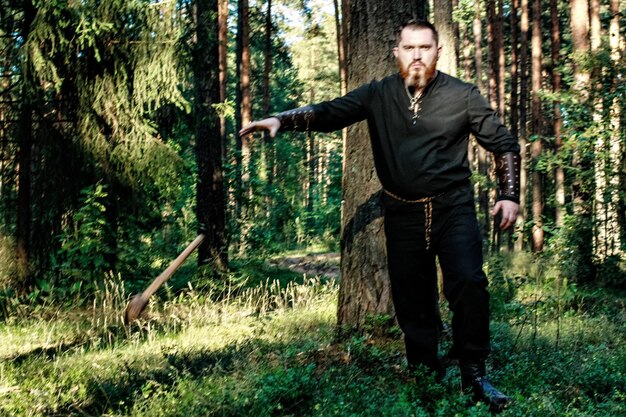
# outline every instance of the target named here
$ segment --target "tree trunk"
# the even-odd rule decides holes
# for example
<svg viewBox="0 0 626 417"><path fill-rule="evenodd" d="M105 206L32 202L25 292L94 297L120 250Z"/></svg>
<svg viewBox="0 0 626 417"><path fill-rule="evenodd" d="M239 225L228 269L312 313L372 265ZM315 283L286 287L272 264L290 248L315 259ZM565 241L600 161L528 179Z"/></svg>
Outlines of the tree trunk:
<svg viewBox="0 0 626 417"><path fill-rule="evenodd" d="M212 105L220 102L219 79L219 67L215 65L219 58L219 40L217 16L217 0L195 0L196 43L194 50L194 92L195 98L194 113L197 169L198 169L196 212L199 232L206 236L199 248L198 264L210 266L215 273L225 272L228 266L227 241L225 230L225 202L222 165L222 155L219 118Z"/></svg>
<svg viewBox="0 0 626 417"><path fill-rule="evenodd" d="M613 187L614 178L618 178L618 159L612 154L615 150L619 156L619 139L615 140L615 137L619 138L619 130L614 129L619 126L619 117L615 117L615 102L610 105L608 113L609 134L605 136L601 131L605 125L603 102L603 79L602 68L599 64L592 70L591 81L595 86L593 94L593 121L600 133L596 135L594 148L595 154L594 162L595 166L594 231L594 255L598 261L603 262L610 256L620 253L620 232L618 222L618 204L617 187ZM591 50L592 54L597 54L601 46L601 39L600 4L598 0L591 0L590 17L590 30ZM618 37L620 30L615 31L615 20L612 20L610 29L611 55L614 59L616 48L616 41L612 39ZM619 20L616 27L619 29Z"/></svg>
<svg viewBox="0 0 626 417"><path fill-rule="evenodd" d="M470 29L468 24L463 31L463 60L464 76L465 80L469 82L472 78L472 72L471 68L472 62L472 45L470 37ZM470 168L473 172L478 169L475 148L476 143L471 136L469 141L468 139L468 161Z"/></svg>
<svg viewBox="0 0 626 417"><path fill-rule="evenodd" d="M488 51L488 98L493 109L497 111L499 108L499 52L500 52L499 43L502 39L499 39L497 27L498 25L498 21L496 13L495 0L486 0L487 39Z"/></svg>
<svg viewBox="0 0 626 417"><path fill-rule="evenodd" d="M455 34L455 28L452 16L452 2L448 0L434 0L433 10L434 12L434 24L439 34L439 45L442 46L442 52L437 64L438 69L453 76L457 76L457 56L456 52L458 48L458 38Z"/></svg>
<svg viewBox="0 0 626 417"><path fill-rule="evenodd" d="M16 235L17 269L20 286L23 291L27 291L34 284L30 266L31 226L32 221L31 192L31 165L33 141L33 103L35 99L36 81L35 83L30 56L26 55L21 68L22 92L22 100L19 118L18 133L18 148L16 157L18 165L17 192L17 220ZM25 1L22 32L22 38L27 39L29 35L36 11L31 1Z"/></svg>
<svg viewBox="0 0 626 417"><path fill-rule="evenodd" d="M474 51L475 62L476 84L482 94L485 94L485 88L483 80L483 68L482 55L482 18L481 20L482 11L480 7L480 2L475 2L475 13L473 21Z"/></svg>
<svg viewBox="0 0 626 417"><path fill-rule="evenodd" d="M595 193L593 203L593 217L594 221L593 234L594 241L593 246L594 255L599 261L603 261L607 257L606 248L606 227L607 215L604 197L606 190L606 151L604 138L602 134L596 134L594 146L594 177ZM600 48L601 44L601 36L600 7L599 0L590 0L589 5L590 29L589 33L590 41L590 49L592 54L596 54ZM603 107L601 90L595 91L592 90L591 97L593 105L592 114L592 120L595 126L601 126L603 117ZM601 65L595 65L592 69L590 76L590 84L597 88L602 88L601 73Z"/></svg>
<svg viewBox="0 0 626 417"><path fill-rule="evenodd" d="M235 119L237 132L244 126L251 122L250 75L250 50L249 27L249 13L248 0L238 0L238 14L236 52L237 68L236 109ZM235 216L237 221L241 221L239 235L239 251L243 254L246 250L246 241L249 229L249 222L246 218L248 206L246 202L248 198L249 184L250 144L252 135L247 135L243 137L236 135L237 150L236 154L235 191L236 203Z"/></svg>
<svg viewBox="0 0 626 417"><path fill-rule="evenodd" d="M573 58L574 82L572 88L578 95L580 104L584 106L589 98L590 74L584 67L581 62L589 55L589 19L588 0L570 0L570 11L572 39L573 49L572 54ZM584 193L581 179L578 177L574 180L573 189L573 209L575 214L581 215L586 212L585 205L587 198ZM581 162L581 157L575 147L572 161L572 165L577 168Z"/></svg>
<svg viewBox="0 0 626 417"><path fill-rule="evenodd" d="M228 29L227 25L228 21L228 0L218 0L218 11L219 53L219 80L220 102L223 103L227 100L227 63ZM220 118L220 131L222 154L223 161L226 156L225 154L227 147L226 122L226 117L222 115Z"/></svg>
<svg viewBox="0 0 626 417"><path fill-rule="evenodd" d="M472 61L471 50L471 41L469 33L469 28L468 30L467 26L463 32L463 63L464 77L466 81L470 81L472 77L471 68Z"/></svg>
<svg viewBox="0 0 626 417"><path fill-rule="evenodd" d="M350 127L344 155L342 228L341 248L342 254L338 314L338 328L361 327L368 315L393 314L390 286L387 271L381 208L378 201L381 185L376 177L366 123L360 123ZM393 2L381 0L352 0L350 11L349 51L351 51L348 85L349 91L375 77L380 78L395 70L395 64L390 58L390 52L394 45L395 34L400 23L411 17L424 18L424 3L405 0Z"/></svg>
<svg viewBox="0 0 626 417"><path fill-rule="evenodd" d="M476 80L476 84L482 94L485 94L485 86L483 82L482 55L482 24L480 2L475 2L475 14L473 22L474 46ZM478 199L479 212L483 214L479 218L480 227L483 239L489 239L490 233L490 223L489 194L488 187L478 184L476 188ZM489 176L489 166L487 153L485 149L480 146L475 145L478 162L478 172L486 178ZM476 143L475 139L471 138L471 143Z"/></svg>
<svg viewBox="0 0 626 417"><path fill-rule="evenodd" d="M345 44L347 39L344 30L343 22L345 21L344 11L341 10L338 0L333 0L334 1L336 32L337 44L338 62L340 79L340 94L345 95L347 91L347 70L346 65Z"/></svg>
<svg viewBox="0 0 626 417"><path fill-rule="evenodd" d="M511 58L510 79L510 129L513 137L518 138L519 131L518 128L519 115L518 111L519 107L518 83L519 79L519 61L518 63L519 49L518 45L519 39L519 22L518 18L519 0L512 0L510 18L511 47L510 54Z"/></svg>
<svg viewBox="0 0 626 417"><path fill-rule="evenodd" d="M574 86L577 91L587 97L590 75L581 64L580 60L588 55L589 51L589 21L588 0L570 0L570 8L571 28L573 48L573 54L575 58L573 62L574 72Z"/></svg>
<svg viewBox="0 0 626 417"><path fill-rule="evenodd" d="M610 166L609 179L609 192L610 216L608 220L608 230L607 252L609 256L616 255L623 255L621 248L621 235L619 214L620 212L620 203L619 190L623 189L620 185L620 165L623 149L620 135L623 132L620 118L622 114L622 106L617 91L620 81L619 75L614 74L613 78L613 82L611 90L613 98L609 115L610 125L609 162ZM612 17L609 30L609 44L611 51L611 58L616 69L623 62L623 58L620 49L620 42L623 46L624 41L620 34L620 4L619 0L611 0L610 5L610 12Z"/></svg>
<svg viewBox="0 0 626 417"><path fill-rule="evenodd" d="M542 81L542 70L541 72L542 62L541 0L533 0L532 59L532 111L533 117L532 130L535 137L533 141L531 150L533 162L535 165L541 156L543 150L542 137L542 118L540 93ZM533 200L532 204L533 226L532 236L533 250L536 252L542 252L544 243L543 218L543 174L534 166L532 177Z"/></svg>
<svg viewBox="0 0 626 417"><path fill-rule="evenodd" d="M499 113L502 121L506 120L505 113L506 106L505 105L506 62L504 43L505 36L504 31L504 7L503 0L498 0L497 22L496 26L498 53L498 87L499 107L496 109Z"/></svg>
<svg viewBox="0 0 626 417"><path fill-rule="evenodd" d="M528 217L527 202L528 180L528 158L527 113L528 89L528 37L529 27L528 0L521 0L520 37L520 57L519 61L520 69L519 116L519 141L521 152L520 181L520 211L518 217L518 225L524 225ZM515 251L521 251L524 246L524 233L520 233L518 238L515 243Z"/></svg>
<svg viewBox="0 0 626 417"><path fill-rule="evenodd" d="M262 83L263 97L263 118L269 117L270 113L270 77L272 66L272 58L271 54L272 48L272 0L268 0L265 21L264 58L264 67ZM270 196L273 183L273 174L274 164L271 139L268 132L264 131L261 152L261 171L265 176L265 216L269 218L272 205L272 200Z"/></svg>
<svg viewBox="0 0 626 417"><path fill-rule="evenodd" d="M561 61L560 49L561 44L558 9L558 0L550 0L551 30L551 46L552 76L553 92L557 98L553 103L553 130L555 141L555 153L558 159L558 155L562 150L563 143L562 132L562 123L561 104L558 98L561 92L561 74L558 66ZM558 228L563 227L563 222L565 210L565 178L563 166L560 163L555 170L555 223Z"/></svg>

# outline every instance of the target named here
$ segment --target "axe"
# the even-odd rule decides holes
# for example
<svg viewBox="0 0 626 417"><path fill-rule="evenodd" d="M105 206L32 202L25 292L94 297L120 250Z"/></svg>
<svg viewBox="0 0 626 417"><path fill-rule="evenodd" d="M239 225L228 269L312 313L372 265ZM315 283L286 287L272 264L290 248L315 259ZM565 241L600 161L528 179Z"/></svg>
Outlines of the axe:
<svg viewBox="0 0 626 417"><path fill-rule="evenodd" d="M167 281L193 251L204 239L206 235L200 234L190 243L166 269L140 294L135 295L128 304L125 311L124 320L126 326L139 317L147 304L149 299L158 289L163 283Z"/></svg>

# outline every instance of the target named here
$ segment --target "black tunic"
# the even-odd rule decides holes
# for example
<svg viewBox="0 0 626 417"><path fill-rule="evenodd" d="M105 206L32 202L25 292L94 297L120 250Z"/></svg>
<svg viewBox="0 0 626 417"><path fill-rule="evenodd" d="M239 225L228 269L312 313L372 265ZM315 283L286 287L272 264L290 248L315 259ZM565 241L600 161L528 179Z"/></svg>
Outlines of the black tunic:
<svg viewBox="0 0 626 417"><path fill-rule="evenodd" d="M420 109L415 124L409 98L400 74L395 74L359 87L344 96L333 100L312 105L314 116L307 126L310 130L328 132L337 130L362 120L367 120L369 128L376 170L383 187L392 193L405 199L417 199L427 196L434 196L468 182L470 172L467 153L469 133L473 133L482 147L495 154L510 152L519 153L519 145L475 86L438 71L436 76L425 89L420 100Z"/></svg>

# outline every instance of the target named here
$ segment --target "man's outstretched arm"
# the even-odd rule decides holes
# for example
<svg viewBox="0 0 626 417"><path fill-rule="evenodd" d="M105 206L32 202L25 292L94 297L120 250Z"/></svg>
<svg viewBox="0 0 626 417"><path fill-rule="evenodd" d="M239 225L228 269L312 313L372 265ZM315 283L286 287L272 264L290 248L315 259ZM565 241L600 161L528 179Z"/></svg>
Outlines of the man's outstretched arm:
<svg viewBox="0 0 626 417"><path fill-rule="evenodd" d="M315 119L315 114L312 106L305 106L302 107L282 112L268 118L258 121L252 122L240 130L239 134L242 136L250 133L256 130L267 130L272 138L274 137L278 130L310 131L311 124Z"/></svg>

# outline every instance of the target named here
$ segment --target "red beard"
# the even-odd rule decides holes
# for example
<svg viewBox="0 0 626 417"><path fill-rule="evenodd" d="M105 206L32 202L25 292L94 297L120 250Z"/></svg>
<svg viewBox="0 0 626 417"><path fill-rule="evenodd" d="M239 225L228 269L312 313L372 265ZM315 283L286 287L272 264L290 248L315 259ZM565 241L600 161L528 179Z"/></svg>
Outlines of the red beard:
<svg viewBox="0 0 626 417"><path fill-rule="evenodd" d="M436 69L436 60L429 66L427 66L416 71L410 69L410 63L407 67L403 67L400 61L396 59L400 74L407 84L408 85L420 89L424 88L431 81L434 76Z"/></svg>

